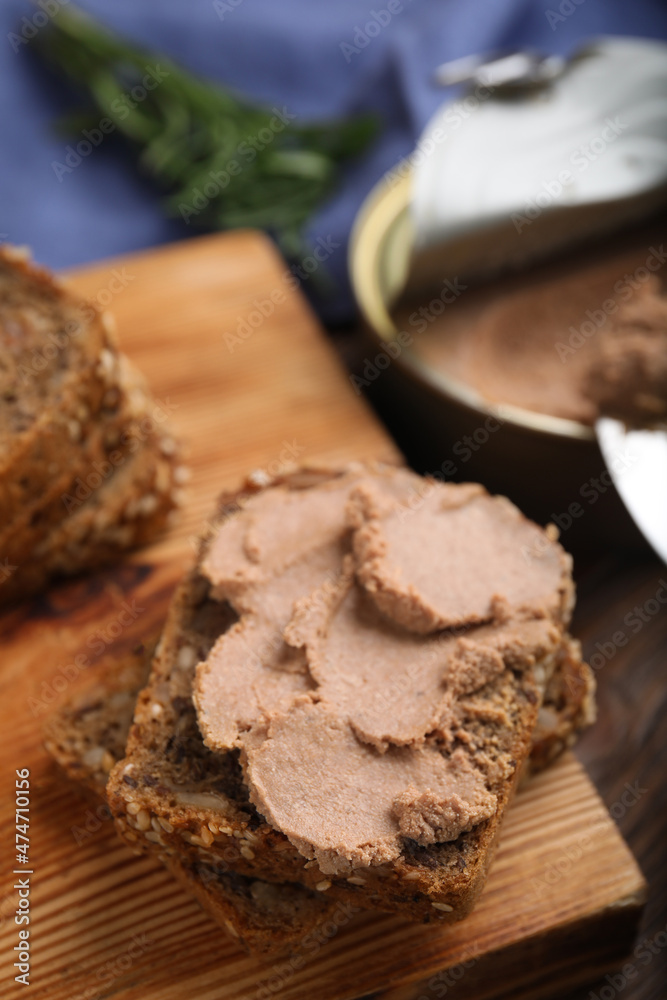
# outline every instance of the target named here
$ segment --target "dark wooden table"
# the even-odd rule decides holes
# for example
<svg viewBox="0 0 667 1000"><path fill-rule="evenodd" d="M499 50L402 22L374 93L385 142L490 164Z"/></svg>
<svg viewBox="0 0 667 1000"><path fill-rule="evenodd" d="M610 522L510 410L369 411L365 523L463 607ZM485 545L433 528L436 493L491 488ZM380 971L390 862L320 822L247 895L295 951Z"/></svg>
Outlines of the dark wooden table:
<svg viewBox="0 0 667 1000"><path fill-rule="evenodd" d="M598 719L577 744L576 750L639 863L649 885L648 901L634 952L623 969L562 1000L659 1000L667 999L667 568L648 551L629 554L611 551L575 555L577 602L572 628L596 674ZM382 394L371 391L368 397L411 463L423 473L420 443L411 436L408 418L390 407ZM368 346L357 330L338 330L333 338L349 371L359 373Z"/></svg>
<svg viewBox="0 0 667 1000"><path fill-rule="evenodd" d="M598 721L581 739L576 750L640 864L650 887L647 905L628 975L600 981L591 991L601 1000L622 995L623 1000L663 1000L667 995L667 567L649 556L631 558L610 554L584 567L578 575L578 600L572 632L581 639L586 657L596 666ZM591 999L590 989L577 994L575 1000Z"/></svg>

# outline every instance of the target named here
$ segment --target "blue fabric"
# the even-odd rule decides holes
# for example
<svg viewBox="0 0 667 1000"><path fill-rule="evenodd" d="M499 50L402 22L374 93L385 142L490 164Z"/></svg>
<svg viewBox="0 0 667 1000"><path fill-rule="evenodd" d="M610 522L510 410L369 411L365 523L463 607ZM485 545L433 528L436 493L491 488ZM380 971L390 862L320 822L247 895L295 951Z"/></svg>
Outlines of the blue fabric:
<svg viewBox="0 0 667 1000"><path fill-rule="evenodd" d="M81 0L80 6L140 44L170 56L201 75L226 83L261 101L285 106L301 120L344 115L367 109L382 114L384 131L370 153L348 170L339 190L313 221L309 235L338 245L326 264L340 285L334 302L320 304L328 319L343 319L352 312L346 273L346 243L353 219L365 195L384 172L409 153L430 115L450 94L429 84L430 73L440 62L475 52L510 46L531 46L546 52L567 53L582 40L598 34L626 34L667 39L667 4L658 0L458 0L227 0ZM71 101L23 44L12 46L9 33L21 31L22 18L35 18L35 6L26 0L4 0L0 6L2 143L0 147L0 232L11 241L31 245L38 260L60 268L194 234L194 227L163 217L159 195L133 171L128 154L113 137L105 141L71 173L58 180L50 164L63 158L67 140L57 137L50 126L54 118L71 107ZM386 20L390 2L395 12L377 33L366 24ZM40 0L49 10L57 0Z"/></svg>

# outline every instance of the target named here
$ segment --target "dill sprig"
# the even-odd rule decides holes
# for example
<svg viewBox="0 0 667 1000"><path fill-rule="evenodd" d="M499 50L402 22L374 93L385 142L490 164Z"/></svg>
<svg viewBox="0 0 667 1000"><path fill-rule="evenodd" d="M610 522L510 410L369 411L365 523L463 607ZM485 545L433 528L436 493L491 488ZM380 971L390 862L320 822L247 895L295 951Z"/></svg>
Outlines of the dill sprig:
<svg viewBox="0 0 667 1000"><path fill-rule="evenodd" d="M318 124L300 124L287 109L260 107L231 90L193 75L163 56L134 46L71 5L62 8L30 45L88 96L89 108L60 122L60 129L73 136L85 129L98 128L103 119L112 120L108 129L122 134L137 152L138 168L165 191L167 212L206 229L257 227L271 232L291 259L306 252L302 234L306 221L335 188L342 166L361 153L377 132L377 121L369 116Z"/></svg>

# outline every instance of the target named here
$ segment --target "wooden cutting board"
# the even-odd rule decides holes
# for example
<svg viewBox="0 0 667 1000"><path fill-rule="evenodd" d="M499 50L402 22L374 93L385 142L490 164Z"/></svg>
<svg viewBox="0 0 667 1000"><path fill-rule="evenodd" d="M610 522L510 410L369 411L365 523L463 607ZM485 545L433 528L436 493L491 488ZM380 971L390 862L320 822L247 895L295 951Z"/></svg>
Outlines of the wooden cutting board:
<svg viewBox="0 0 667 1000"><path fill-rule="evenodd" d="M33 1000L348 1000L371 996L386 1000L432 999L455 995L471 999L555 997L620 963L630 949L645 889L639 870L585 773L570 753L516 796L505 823L491 876L473 915L451 928L411 924L392 916L366 914L303 944L296 961L262 962L244 955L152 859L134 856L117 838L103 810L97 813L76 789L63 781L41 746L40 729L47 711L70 693L77 673L92 669L100 647L133 645L162 621L172 587L193 554L193 537L221 488L235 485L253 467L273 471L290 462L398 456L381 427L354 391L302 297L293 291L284 264L264 237L249 232L212 236L117 260L71 275L74 286L115 313L122 346L148 375L161 412L166 412L188 448L193 478L181 525L161 543L130 558L122 565L83 581L64 585L1 618L0 747L2 761L0 958L2 960L2 996L19 996L24 987L13 982L18 928L15 922L14 769L29 768L30 790L31 974L28 994ZM134 609L131 624L118 633L118 615L124 601ZM92 667L72 668L73 657L82 652Z"/></svg>

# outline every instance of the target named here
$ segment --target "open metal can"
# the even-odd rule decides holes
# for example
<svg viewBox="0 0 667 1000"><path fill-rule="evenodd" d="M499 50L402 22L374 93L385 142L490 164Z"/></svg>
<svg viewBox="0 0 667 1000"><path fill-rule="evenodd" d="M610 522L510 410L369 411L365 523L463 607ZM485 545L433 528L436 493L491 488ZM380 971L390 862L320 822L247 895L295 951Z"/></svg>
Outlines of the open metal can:
<svg viewBox="0 0 667 1000"><path fill-rule="evenodd" d="M410 463L421 472L454 481L479 481L492 492L506 495L539 523L555 522L567 549L623 547L642 548L646 545L614 488L591 426L511 405L493 404L481 397L472 387L431 366L415 348L414 334L399 328L392 317L394 308L404 294L425 284L424 274L420 274L419 257L412 254L413 232L409 209L410 178L408 173L399 180L384 180L371 192L357 216L350 243L349 262L352 284L364 331L362 356L352 381L366 393L387 424ZM481 231L467 237L466 245L456 249L458 263L465 267L488 246L489 235Z"/></svg>

